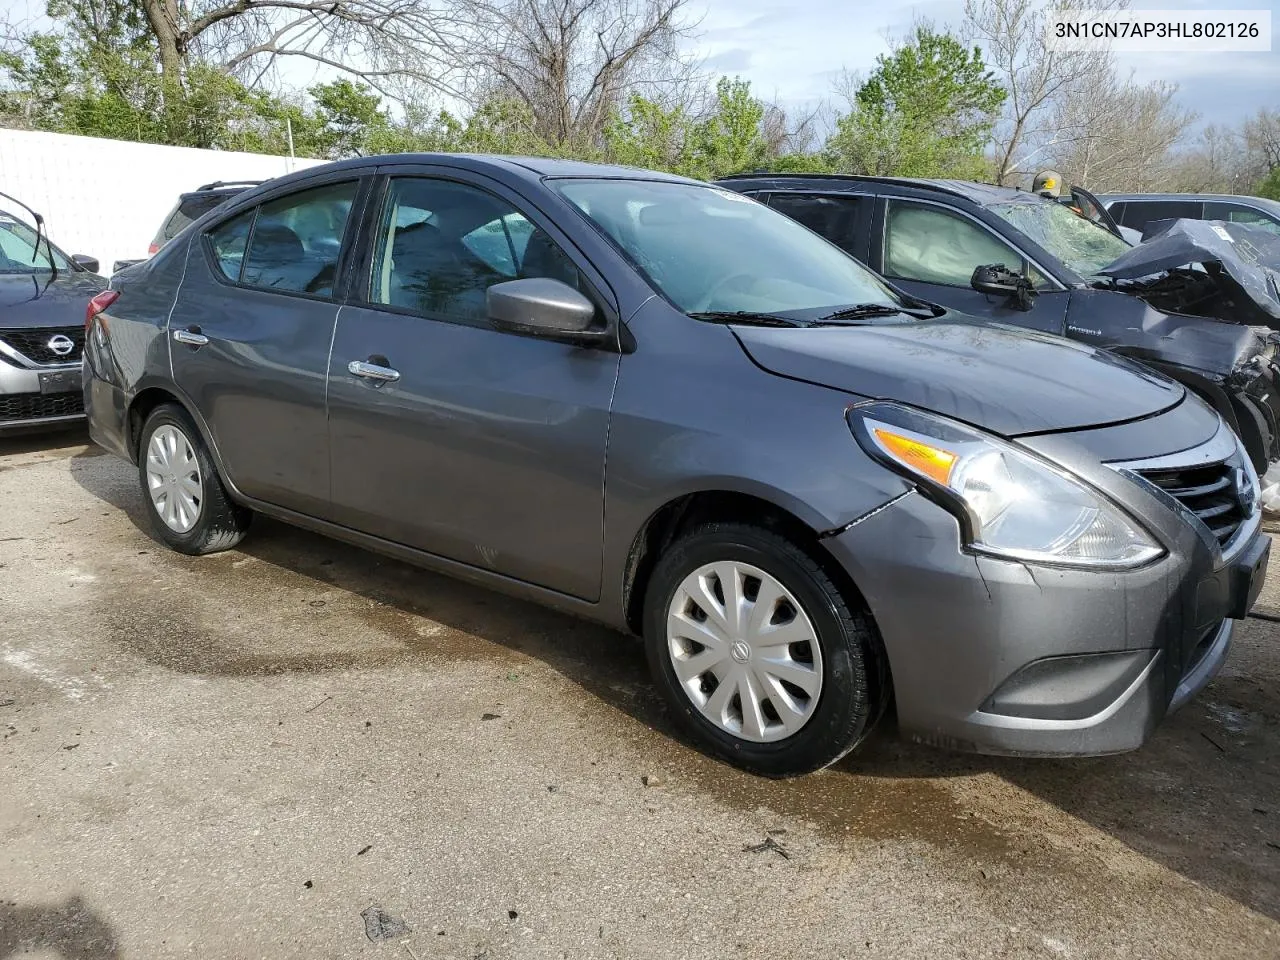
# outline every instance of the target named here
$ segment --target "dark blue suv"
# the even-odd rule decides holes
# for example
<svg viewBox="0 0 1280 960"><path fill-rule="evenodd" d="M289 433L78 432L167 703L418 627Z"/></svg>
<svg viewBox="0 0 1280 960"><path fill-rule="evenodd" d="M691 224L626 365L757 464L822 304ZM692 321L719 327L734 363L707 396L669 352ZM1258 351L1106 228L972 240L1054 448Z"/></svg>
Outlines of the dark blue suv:
<svg viewBox="0 0 1280 960"><path fill-rule="evenodd" d="M1069 206L1024 191L963 181L826 175L754 174L727 178L719 184L761 201L810 227L914 297L979 317L1064 336L1135 358L1186 384L1213 406L1240 435L1260 473L1280 457L1280 390L1277 383L1278 310L1267 298L1252 299L1217 262L1189 262L1173 270L1153 259L1149 269L1129 270L1124 280L1107 273L1116 260L1134 261L1135 248L1116 234L1076 214Z"/></svg>

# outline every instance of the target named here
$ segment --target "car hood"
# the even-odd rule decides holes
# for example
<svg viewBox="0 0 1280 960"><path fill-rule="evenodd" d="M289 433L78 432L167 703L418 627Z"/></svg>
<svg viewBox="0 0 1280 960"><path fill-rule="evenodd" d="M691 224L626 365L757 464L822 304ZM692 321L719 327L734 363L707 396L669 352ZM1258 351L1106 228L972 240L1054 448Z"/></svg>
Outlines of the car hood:
<svg viewBox="0 0 1280 960"><path fill-rule="evenodd" d="M0 274L0 329L10 329L47 326L62 327L83 324L88 300L109 286L107 280L95 274L80 271L68 272L63 271L51 283L49 274Z"/></svg>
<svg viewBox="0 0 1280 960"><path fill-rule="evenodd" d="M846 327L768 328L735 326L733 330L753 362L771 373L877 399L897 400L978 426L1004 436L1076 429L1147 417L1177 405L1186 393L1181 385L1108 352L1054 337L994 324L958 322L949 319Z"/></svg>
<svg viewBox="0 0 1280 960"><path fill-rule="evenodd" d="M1126 252L1102 270L1100 274L1118 280L1134 280L1190 265L1202 265L1231 299L1252 304L1263 322L1280 321L1280 237L1265 230L1234 223L1183 219L1159 222L1140 244Z"/></svg>

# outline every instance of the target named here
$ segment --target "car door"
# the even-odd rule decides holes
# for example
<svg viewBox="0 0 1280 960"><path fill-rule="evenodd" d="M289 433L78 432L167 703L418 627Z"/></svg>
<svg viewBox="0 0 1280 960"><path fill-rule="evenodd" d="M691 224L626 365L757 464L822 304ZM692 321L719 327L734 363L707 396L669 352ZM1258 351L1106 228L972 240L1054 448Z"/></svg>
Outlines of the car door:
<svg viewBox="0 0 1280 960"><path fill-rule="evenodd" d="M1116 221L1107 209L1098 199L1095 195L1083 188L1073 185L1070 189L1071 196L1069 205L1084 218L1102 227L1121 239L1125 238Z"/></svg>
<svg viewBox="0 0 1280 960"><path fill-rule="evenodd" d="M334 512L340 523L386 539L585 599L598 599L603 537L603 478L610 403L621 354L498 331L487 319L486 289L494 283L525 277L550 277L571 284L606 309L603 281L551 224L510 190L478 174L424 168L385 180L370 225L360 302L344 306L339 315L328 374Z"/></svg>
<svg viewBox="0 0 1280 960"><path fill-rule="evenodd" d="M868 259L870 227L873 200L871 196L790 192L775 192L767 195L767 201L770 206L798 221L824 237L864 263Z"/></svg>
<svg viewBox="0 0 1280 960"><path fill-rule="evenodd" d="M207 426L230 481L246 496L301 512L324 517L331 497L325 398L329 348L338 307L335 288L362 184L361 173L348 171L332 179L270 199L211 227L190 244L188 267L168 325L173 378L190 399Z"/></svg>
<svg viewBox="0 0 1280 960"><path fill-rule="evenodd" d="M986 224L964 212L930 201L889 197L884 200L882 241L874 268L910 294L968 314L1061 335L1065 332L1065 319L1069 293L1055 280L1035 265ZM1032 298L1029 311L1021 309L1011 298L987 295L971 288L971 279L976 266L1000 264L1029 278L1038 294Z"/></svg>

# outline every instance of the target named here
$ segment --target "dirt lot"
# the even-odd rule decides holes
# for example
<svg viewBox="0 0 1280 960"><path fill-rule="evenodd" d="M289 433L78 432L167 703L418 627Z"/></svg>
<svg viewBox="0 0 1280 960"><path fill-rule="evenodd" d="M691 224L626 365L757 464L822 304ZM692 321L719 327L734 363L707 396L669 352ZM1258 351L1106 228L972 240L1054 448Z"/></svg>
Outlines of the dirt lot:
<svg viewBox="0 0 1280 960"><path fill-rule="evenodd" d="M0 958L216 958L831 957L1278 958L1280 942L1280 625L1246 622L1224 674L1136 755L1074 762L1012 761L945 755L879 735L865 751L823 774L783 783L761 781L709 761L678 740L655 700L636 641L273 523L262 522L239 550L195 561L166 551L148 537L133 468L94 450L75 434L0 444ZM1280 612L1280 578L1264 591L1260 609Z"/></svg>

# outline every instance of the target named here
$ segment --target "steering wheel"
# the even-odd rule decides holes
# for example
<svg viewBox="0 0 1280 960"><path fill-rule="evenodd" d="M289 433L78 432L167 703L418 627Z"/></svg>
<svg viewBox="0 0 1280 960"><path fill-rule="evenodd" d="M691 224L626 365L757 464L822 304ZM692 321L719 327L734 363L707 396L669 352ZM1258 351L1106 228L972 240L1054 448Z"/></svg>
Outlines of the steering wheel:
<svg viewBox="0 0 1280 960"><path fill-rule="evenodd" d="M711 310L719 295L725 292L733 292L746 293L758 282L759 278L752 274L741 273L728 276L714 284L702 299L697 302L691 313L704 312Z"/></svg>

